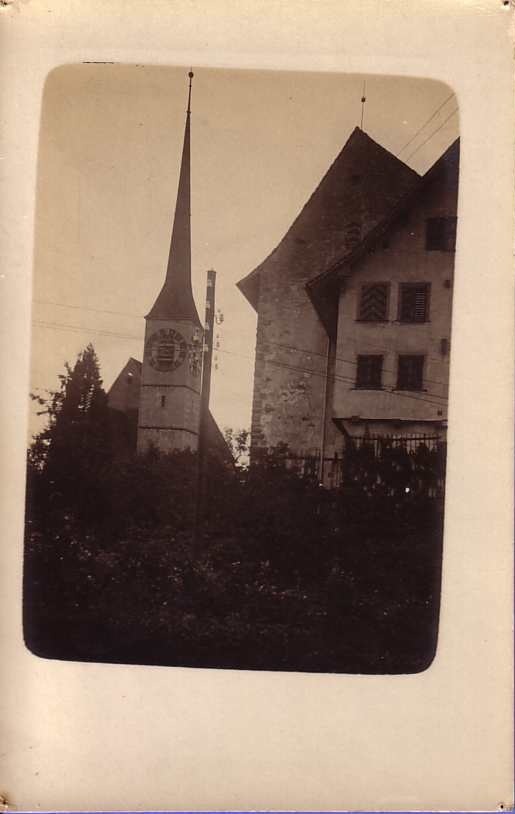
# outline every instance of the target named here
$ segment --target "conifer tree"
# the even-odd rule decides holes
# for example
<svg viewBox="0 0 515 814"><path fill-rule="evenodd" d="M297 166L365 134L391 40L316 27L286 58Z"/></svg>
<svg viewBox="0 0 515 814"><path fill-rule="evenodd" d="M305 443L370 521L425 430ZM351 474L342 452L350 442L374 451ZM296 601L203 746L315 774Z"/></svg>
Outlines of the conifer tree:
<svg viewBox="0 0 515 814"><path fill-rule="evenodd" d="M101 484L103 473L111 459L109 417L106 394L102 386L98 361L94 348L90 343L78 356L73 368L66 362L65 373L59 376L60 386L58 390L50 391L46 398L36 395L31 396L43 408L39 413L46 415L48 420L47 426L36 436L29 451L29 481L37 481L38 502L46 504L43 508L61 511L71 511L82 517L90 511L102 511L102 495Z"/></svg>

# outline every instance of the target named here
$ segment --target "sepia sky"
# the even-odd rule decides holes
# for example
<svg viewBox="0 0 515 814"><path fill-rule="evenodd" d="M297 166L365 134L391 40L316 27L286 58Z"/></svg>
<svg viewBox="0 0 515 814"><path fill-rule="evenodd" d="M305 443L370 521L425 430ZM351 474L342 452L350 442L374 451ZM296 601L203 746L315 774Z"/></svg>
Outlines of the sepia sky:
<svg viewBox="0 0 515 814"><path fill-rule="evenodd" d="M79 351L92 341L99 357L104 384L107 389L129 357L142 358L144 320L164 281L178 179L187 97L187 66L183 69L133 65L86 64L60 67L48 76L43 98L38 173L32 319L32 390L56 387L65 362L73 363ZM250 427L256 315L235 285L276 246L360 120L363 77L316 73L194 70L191 133L193 286L199 314L203 313L206 269L217 270L217 305L225 317L218 329L220 348L213 376L211 407L220 427ZM364 131L419 172L424 172L458 135L457 101L445 84L415 79L367 77ZM31 433L41 427L41 420L32 416Z"/></svg>

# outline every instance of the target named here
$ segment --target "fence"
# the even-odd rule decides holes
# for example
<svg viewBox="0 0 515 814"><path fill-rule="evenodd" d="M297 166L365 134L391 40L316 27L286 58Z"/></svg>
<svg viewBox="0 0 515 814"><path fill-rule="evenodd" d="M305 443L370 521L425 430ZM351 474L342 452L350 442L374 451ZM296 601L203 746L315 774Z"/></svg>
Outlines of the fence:
<svg viewBox="0 0 515 814"><path fill-rule="evenodd" d="M342 457L342 473L341 484L353 484L370 494L377 492L400 496L422 494L432 497L443 497L445 485L446 442L438 436L421 434L412 436L378 435L366 435L348 440Z"/></svg>
<svg viewBox="0 0 515 814"><path fill-rule="evenodd" d="M420 434L411 436L393 435L376 435L370 434L357 437L349 438L346 444L347 448L350 446L356 449L361 449L365 448L373 450L376 457L380 457L386 449L395 448L405 449L408 454L414 454L420 447L425 448L430 451L435 451L444 443L439 435L434 435Z"/></svg>
<svg viewBox="0 0 515 814"><path fill-rule="evenodd" d="M392 495L425 494L431 497L443 497L445 481L446 443L437 435L420 434L411 436L389 435L369 435L347 438L343 450L332 457L321 458L320 451L316 449L306 451L300 450L295 453L284 447L268 452L268 459L275 465L282 466L300 476L315 479L327 488L334 488L354 486L369 494L380 491Z"/></svg>

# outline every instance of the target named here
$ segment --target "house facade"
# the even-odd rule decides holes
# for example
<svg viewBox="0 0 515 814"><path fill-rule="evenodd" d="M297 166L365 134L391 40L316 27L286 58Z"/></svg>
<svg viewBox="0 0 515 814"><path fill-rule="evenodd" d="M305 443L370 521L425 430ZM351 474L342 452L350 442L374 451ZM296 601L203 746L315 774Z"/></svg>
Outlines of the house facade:
<svg viewBox="0 0 515 814"><path fill-rule="evenodd" d="M238 284L257 312L258 318L251 441L253 452L285 443L294 455L330 458L341 451L347 439L365 434L402 436L427 435L445 437L459 159L459 142L455 143L422 178L357 128L283 240L265 261Z"/></svg>

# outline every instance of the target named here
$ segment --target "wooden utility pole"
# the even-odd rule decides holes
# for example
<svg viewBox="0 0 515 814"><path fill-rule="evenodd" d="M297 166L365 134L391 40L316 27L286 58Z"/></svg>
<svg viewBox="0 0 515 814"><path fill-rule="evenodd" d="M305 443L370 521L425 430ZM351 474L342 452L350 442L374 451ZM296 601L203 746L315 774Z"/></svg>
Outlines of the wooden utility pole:
<svg viewBox="0 0 515 814"><path fill-rule="evenodd" d="M194 528L194 542L197 543L201 524L205 509L205 502L207 487L207 468L209 448L208 434L209 428L209 407L210 395L214 329L216 272L212 269L207 271L207 282L204 325L202 377L201 389L198 446L198 464L195 517Z"/></svg>

